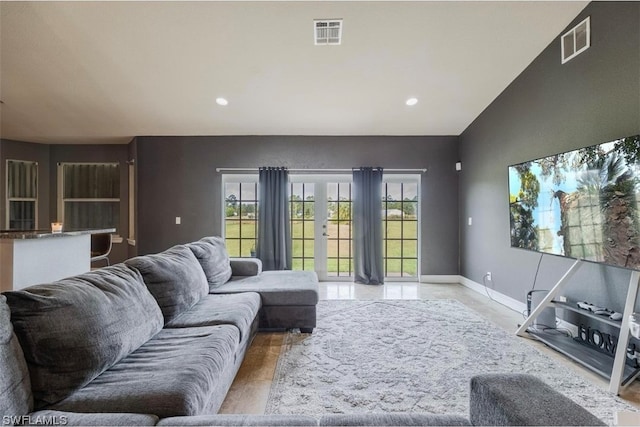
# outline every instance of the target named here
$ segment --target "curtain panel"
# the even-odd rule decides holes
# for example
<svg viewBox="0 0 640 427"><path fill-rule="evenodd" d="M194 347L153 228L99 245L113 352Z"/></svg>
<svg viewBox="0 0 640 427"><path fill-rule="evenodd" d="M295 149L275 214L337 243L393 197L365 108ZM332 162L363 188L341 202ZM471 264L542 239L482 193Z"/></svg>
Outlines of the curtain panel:
<svg viewBox="0 0 640 427"><path fill-rule="evenodd" d="M353 170L353 233L354 279L355 283L372 284L384 284L383 253L382 204L381 192L383 172L382 168L363 167Z"/></svg>
<svg viewBox="0 0 640 427"><path fill-rule="evenodd" d="M118 163L63 163L64 185L63 193L64 205L64 216L63 220L65 229L118 228L119 224L120 204L120 169Z"/></svg>
<svg viewBox="0 0 640 427"><path fill-rule="evenodd" d="M292 270L292 249L289 204L289 176L287 168L269 167L260 167L259 172L259 183L258 198L259 202L258 213L258 238L256 250L256 255L262 262L264 270Z"/></svg>
<svg viewBox="0 0 640 427"><path fill-rule="evenodd" d="M7 182L8 198L37 198L37 179L38 165L36 162L18 161L7 161Z"/></svg>
<svg viewBox="0 0 640 427"><path fill-rule="evenodd" d="M36 208L38 177L38 163L31 161L7 160L7 198L9 199L8 210L8 228L14 230L32 230L36 228Z"/></svg>
<svg viewBox="0 0 640 427"><path fill-rule="evenodd" d="M110 164L64 164L64 199L98 199L119 198L120 188L120 178L119 165L116 163Z"/></svg>

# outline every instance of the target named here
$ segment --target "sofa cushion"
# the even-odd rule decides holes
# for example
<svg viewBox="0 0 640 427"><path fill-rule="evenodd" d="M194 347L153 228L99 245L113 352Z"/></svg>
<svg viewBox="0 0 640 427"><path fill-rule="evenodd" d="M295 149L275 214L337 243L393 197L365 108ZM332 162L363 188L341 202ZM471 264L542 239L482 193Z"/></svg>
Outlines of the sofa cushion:
<svg viewBox="0 0 640 427"><path fill-rule="evenodd" d="M419 413L361 413L359 414L328 414L321 417L319 423L320 426L469 426L472 424L465 417L454 415L421 414Z"/></svg>
<svg viewBox="0 0 640 427"><path fill-rule="evenodd" d="M29 374L23 352L13 331L12 323L10 321L10 311L7 305L5 296L0 295L0 379L0 416L8 416L28 414L33 408L33 398L30 383Z"/></svg>
<svg viewBox="0 0 640 427"><path fill-rule="evenodd" d="M255 276L259 275L262 271L262 263L260 259L256 258L230 258L230 264L232 271L232 276L240 277L247 276Z"/></svg>
<svg viewBox="0 0 640 427"><path fill-rule="evenodd" d="M161 330L163 323L161 312L138 272L120 264L48 284L34 286L18 291L5 292L16 334L24 351L31 377L32 386L37 408L44 404L57 402L88 383L104 371L135 350Z"/></svg>
<svg viewBox="0 0 640 427"><path fill-rule="evenodd" d="M263 306L267 306L276 305L280 306L295 305L316 305L318 301L319 289L317 276L315 272L307 271L265 271L256 276L251 276L238 279L233 279L225 284L210 291L216 294L222 293L255 292L260 293Z"/></svg>
<svg viewBox="0 0 640 427"><path fill-rule="evenodd" d="M470 392L470 420L473 425L535 426L589 426L604 425L606 424L584 408L534 376L526 374L483 374L471 377Z"/></svg>
<svg viewBox="0 0 640 427"><path fill-rule="evenodd" d="M106 371L86 386L49 409L76 412L141 412L150 413L163 417L207 414L217 412L235 376L234 364L239 340L239 332L236 327L229 325L207 327L164 329L136 351Z"/></svg>
<svg viewBox="0 0 640 427"><path fill-rule="evenodd" d="M191 250L182 244L171 248L161 253L135 257L125 262L125 263L141 272L144 281L160 307L164 316L165 323L170 321L193 306L210 291L203 269Z"/></svg>
<svg viewBox="0 0 640 427"><path fill-rule="evenodd" d="M206 237L198 241L187 245L192 251L199 262L204 272L210 288L214 288L225 283L231 278L232 272L230 261L225 245L224 240L220 237Z"/></svg>
<svg viewBox="0 0 640 427"><path fill-rule="evenodd" d="M31 426L105 426L113 427L118 426L155 426L159 420L158 416L147 414L121 413L104 413L100 414L92 413L78 413L48 410L42 410L26 415L20 425Z"/></svg>
<svg viewBox="0 0 640 427"><path fill-rule="evenodd" d="M234 325L240 330L240 340L251 333L251 325L256 318L261 307L260 294L247 292L247 293L215 295L207 295L189 310L174 319L164 326L168 328L173 328L207 326L212 326L226 324Z"/></svg>
<svg viewBox="0 0 640 427"><path fill-rule="evenodd" d="M318 421L315 417L303 415L256 415L234 414L219 414L215 415L207 415L187 417L174 417L162 419L157 425L160 426L223 426L227 427L252 426L318 426Z"/></svg>

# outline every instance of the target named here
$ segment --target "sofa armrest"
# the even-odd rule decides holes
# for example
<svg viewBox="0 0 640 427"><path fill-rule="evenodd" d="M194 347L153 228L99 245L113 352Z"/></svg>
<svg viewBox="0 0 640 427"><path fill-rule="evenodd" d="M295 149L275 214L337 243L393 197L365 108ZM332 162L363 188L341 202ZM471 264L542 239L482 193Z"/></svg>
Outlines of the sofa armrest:
<svg viewBox="0 0 640 427"><path fill-rule="evenodd" d="M256 258L230 258L230 263L232 271L232 276L238 276L242 277L251 276L255 276L259 275L262 271L262 263L260 259Z"/></svg>
<svg viewBox="0 0 640 427"><path fill-rule="evenodd" d="M476 376L471 379L470 405L470 420L473 425L494 426L521 426L534 425L557 426L586 426L605 425L601 420L579 405L534 376L523 374L485 374Z"/></svg>

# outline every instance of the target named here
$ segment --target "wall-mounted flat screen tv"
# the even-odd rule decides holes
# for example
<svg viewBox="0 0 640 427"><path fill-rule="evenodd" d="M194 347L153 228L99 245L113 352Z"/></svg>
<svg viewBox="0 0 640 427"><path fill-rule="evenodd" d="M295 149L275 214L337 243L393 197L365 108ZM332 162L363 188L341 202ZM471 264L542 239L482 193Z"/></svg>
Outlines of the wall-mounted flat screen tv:
<svg viewBox="0 0 640 427"><path fill-rule="evenodd" d="M531 250L631 269L640 270L640 134L608 142L513 165L509 167L510 238L512 247Z"/></svg>

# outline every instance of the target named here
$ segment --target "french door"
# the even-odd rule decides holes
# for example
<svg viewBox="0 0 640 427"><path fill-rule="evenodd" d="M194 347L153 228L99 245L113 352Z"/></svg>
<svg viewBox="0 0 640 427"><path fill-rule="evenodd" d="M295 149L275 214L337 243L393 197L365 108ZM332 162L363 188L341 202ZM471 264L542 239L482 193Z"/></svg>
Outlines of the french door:
<svg viewBox="0 0 640 427"><path fill-rule="evenodd" d="M353 265L351 233L352 225L351 175L293 175L291 179L291 223L293 246L293 270L312 270L317 272L320 280L351 280Z"/></svg>
<svg viewBox="0 0 640 427"><path fill-rule="evenodd" d="M293 260L292 269L316 271L320 280L328 281L352 280L353 264L352 217L352 178L350 174L291 175L290 176L290 210ZM381 198L383 226L383 249L385 276L397 280L416 280L419 273L419 220L420 214L419 193L420 175L389 175L384 177ZM226 175L223 179L224 193L224 235L230 256L253 256L257 235L257 212L260 206L257 197L257 177L253 175Z"/></svg>

